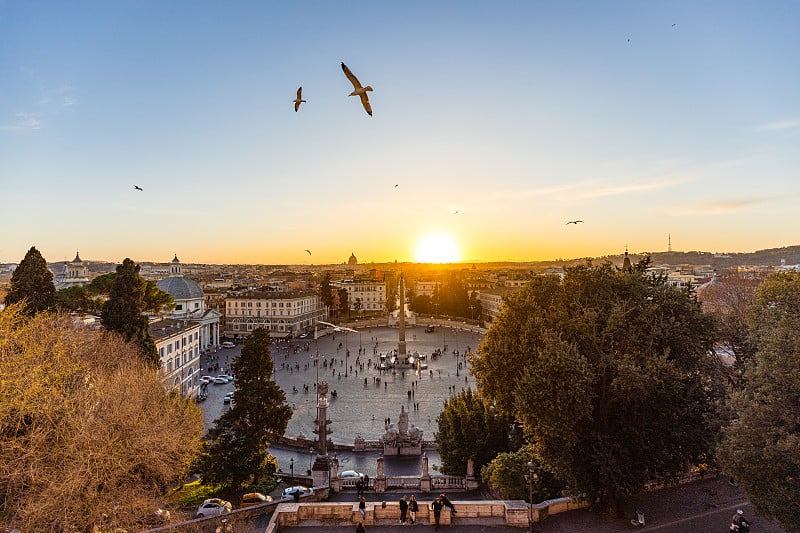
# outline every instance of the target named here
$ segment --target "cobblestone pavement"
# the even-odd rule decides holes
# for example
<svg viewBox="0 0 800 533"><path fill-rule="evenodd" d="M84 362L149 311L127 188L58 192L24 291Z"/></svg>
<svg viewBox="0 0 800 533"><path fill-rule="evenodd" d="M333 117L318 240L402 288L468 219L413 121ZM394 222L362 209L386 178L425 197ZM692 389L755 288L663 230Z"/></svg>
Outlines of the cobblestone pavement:
<svg viewBox="0 0 800 533"><path fill-rule="evenodd" d="M475 388L474 378L470 375L463 354L468 350L475 350L482 338L481 334L449 327L436 327L434 332L426 334L424 326L414 326L406 329L407 352L429 353L427 370L417 373L411 370L382 372L370 366L378 360L378 354L398 348L398 328L380 327L364 329L359 333L340 333L326 335L318 339L296 339L288 343L280 342L273 345L272 354L275 365L275 379L284 391L294 413L285 433L291 437L304 436L312 438L316 411L315 385L319 369L319 381L328 381L330 392L336 391L336 398L329 397L328 417L331 421L331 439L336 443L352 445L356 436L360 434L367 440L376 440L383 434L385 417L396 423L402 406L409 412L409 423L423 430L424 440L433 440L437 416L441 413L445 399L468 387ZM224 395L234 389L233 383L208 386L208 400L201 403L204 425L208 429L227 406L223 402ZM367 452L360 454L339 452L340 470L355 469L371 476L376 474L377 454ZM296 474L308 469L309 455L302 451L274 446L270 450L277 456L282 471L289 471L292 458ZM226 369L241 350L241 345L231 349L223 349L201 360L205 374L218 375L221 371L208 372L208 366L214 364ZM391 475L415 474L421 470L419 458L405 458L386 462L386 474ZM435 360L430 357L432 351L446 347L448 352ZM438 453L428 453L431 468L439 464ZM320 356L319 368L314 363L318 351Z"/></svg>

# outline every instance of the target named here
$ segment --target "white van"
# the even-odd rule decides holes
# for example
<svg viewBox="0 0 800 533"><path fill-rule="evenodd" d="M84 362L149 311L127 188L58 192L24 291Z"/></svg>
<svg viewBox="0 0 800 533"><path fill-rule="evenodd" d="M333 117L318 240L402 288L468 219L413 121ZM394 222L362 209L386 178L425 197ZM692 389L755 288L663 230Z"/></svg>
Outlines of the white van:
<svg viewBox="0 0 800 533"><path fill-rule="evenodd" d="M235 346L235 344L233 342L229 341L224 341L226 342L222 342L221 346L224 348L234 348Z"/></svg>

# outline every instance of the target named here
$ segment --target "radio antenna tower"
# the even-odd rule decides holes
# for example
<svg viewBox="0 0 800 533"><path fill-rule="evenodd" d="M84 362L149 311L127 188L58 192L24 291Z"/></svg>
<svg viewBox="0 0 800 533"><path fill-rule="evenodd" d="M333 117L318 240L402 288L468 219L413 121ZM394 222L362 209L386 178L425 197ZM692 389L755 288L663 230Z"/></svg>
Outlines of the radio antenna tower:
<svg viewBox="0 0 800 533"><path fill-rule="evenodd" d="M671 241L671 234L668 234L668 252L672 252Z"/></svg>

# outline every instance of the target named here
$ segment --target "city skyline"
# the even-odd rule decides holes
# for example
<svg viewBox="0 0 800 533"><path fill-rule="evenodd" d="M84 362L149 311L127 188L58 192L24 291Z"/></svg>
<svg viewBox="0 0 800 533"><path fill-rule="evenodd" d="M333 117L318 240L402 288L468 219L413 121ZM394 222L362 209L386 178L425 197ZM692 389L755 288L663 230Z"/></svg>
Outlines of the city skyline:
<svg viewBox="0 0 800 533"><path fill-rule="evenodd" d="M794 67L793 52L800 48L798 3L737 4L710 2L576 4L455 2L379 4L363 12L355 2L196 4L181 6L151 2L0 3L0 192L0 262L19 262L32 245L49 261L71 260L78 249L85 259L167 262L175 252L184 263L249 264L340 264L354 251L360 263L425 260L424 254L459 261L534 261L666 250L670 234L673 250L745 252L797 244L800 149L800 72ZM374 92L368 93L374 116L367 116L339 64L343 62ZM305 103L295 112L293 100L300 85Z"/></svg>

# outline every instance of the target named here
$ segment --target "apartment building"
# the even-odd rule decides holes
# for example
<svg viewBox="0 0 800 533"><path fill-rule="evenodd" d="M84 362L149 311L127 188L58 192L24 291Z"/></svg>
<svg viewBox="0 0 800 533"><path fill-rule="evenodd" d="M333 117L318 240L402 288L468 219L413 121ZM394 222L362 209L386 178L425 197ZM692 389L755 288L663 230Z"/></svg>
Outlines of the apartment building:
<svg viewBox="0 0 800 533"><path fill-rule="evenodd" d="M386 285L384 281L372 279L359 280L348 279L339 281L332 281L330 286L336 290L343 288L348 292L348 303L351 310L375 311L386 312Z"/></svg>
<svg viewBox="0 0 800 533"><path fill-rule="evenodd" d="M190 320L164 319L149 323L150 336L154 339L161 363L160 372L166 389L178 389L183 397L192 397L196 396L200 383L201 324Z"/></svg>
<svg viewBox="0 0 800 533"><path fill-rule="evenodd" d="M224 336L230 338L246 338L256 329L260 327L268 330L273 338L283 338L297 335L314 327L319 320L325 320L327 316L318 294L311 290L288 291L275 291L253 290L237 294L230 294L226 297L225 308Z"/></svg>

